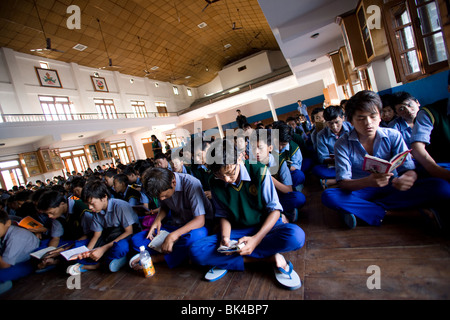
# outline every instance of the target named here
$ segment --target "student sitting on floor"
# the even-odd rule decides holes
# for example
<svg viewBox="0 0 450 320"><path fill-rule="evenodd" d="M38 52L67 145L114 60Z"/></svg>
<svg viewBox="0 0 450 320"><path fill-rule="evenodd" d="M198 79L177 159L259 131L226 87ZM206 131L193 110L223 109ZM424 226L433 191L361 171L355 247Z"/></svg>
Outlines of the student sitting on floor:
<svg viewBox="0 0 450 320"><path fill-rule="evenodd" d="M163 230L169 232L162 245L162 255L152 249L150 251L154 263L165 261L170 268L176 267L187 259L189 255L188 250L192 243L208 235L208 230L205 224L207 220L212 220L213 212L211 204L204 194L202 187L199 180L187 174L175 173L167 169L159 168L152 168L145 171L143 178L143 186L148 194L159 199L161 204L160 210L156 218L148 231L143 231L133 236L131 241L133 249L138 252L141 245L147 247L151 240ZM135 269L139 269L139 254L131 259L130 263Z"/></svg>
<svg viewBox="0 0 450 320"><path fill-rule="evenodd" d="M370 225L380 226L388 210L392 210L431 206L437 208L449 203L450 195L450 184L442 179L435 178L417 179L414 162L409 154L403 164L391 173L372 173L363 171L364 155L369 154L388 161L395 155L409 149L398 131L379 127L382 104L379 96L373 91L360 91L347 102L345 114L355 129L343 135L336 143L335 150L336 177L338 182L338 188L326 189L322 195L322 201L325 206L338 211L344 215L344 220L349 228L355 228L357 222L356 217L362 219Z"/></svg>
<svg viewBox="0 0 450 320"><path fill-rule="evenodd" d="M40 248L52 246L57 247L64 244L72 244L77 240L83 240L92 236L90 227L92 222L93 216L88 207L82 200L66 199L60 192L54 191L47 191L40 196L37 205L37 209L48 216L52 220L50 231L51 238L50 241L44 241L40 243ZM53 258L49 258L42 261L38 266L39 270L46 267L57 263L59 261Z"/></svg>
<svg viewBox="0 0 450 320"><path fill-rule="evenodd" d="M13 281L31 274L34 270L34 266L30 260L30 253L34 251L39 245L39 240L33 233L24 228L13 225L8 215L4 210L0 210L0 295L12 288L12 281Z"/></svg>
<svg viewBox="0 0 450 320"><path fill-rule="evenodd" d="M292 140L291 126L290 128L285 122L279 121L275 122L272 130L278 130L278 139L274 138L274 144L277 145L279 150L275 150L275 152L279 158L279 162L286 161L291 174L293 183L293 187L296 188L303 184L305 180L305 175L302 171L302 164L303 158L302 153L297 143Z"/></svg>
<svg viewBox="0 0 450 320"><path fill-rule="evenodd" d="M401 134L406 143L407 147L411 149L411 144L410 140L414 123L417 113L419 110L420 104L416 98L406 92L398 92L394 94L394 110L398 117L389 123L389 127L398 130Z"/></svg>
<svg viewBox="0 0 450 320"><path fill-rule="evenodd" d="M172 171L172 168L165 155L161 153L155 155L154 162L154 167L159 168L166 168Z"/></svg>
<svg viewBox="0 0 450 320"><path fill-rule="evenodd" d="M129 182L128 178L126 174L122 173L123 174L118 174L114 176L114 189L116 193L115 198L121 199L128 202L133 206L140 205L141 196L141 192L131 186Z"/></svg>
<svg viewBox="0 0 450 320"><path fill-rule="evenodd" d="M317 156L319 164L313 168L313 173L320 178L321 184L324 189L336 183L335 177L334 156L334 146L339 137L348 132L352 129L351 124L345 121L344 110L339 106L330 106L324 110L323 115L326 122L326 126L317 136Z"/></svg>
<svg viewBox="0 0 450 320"><path fill-rule="evenodd" d="M324 128L325 119L323 118L323 114L324 110L322 107L318 107L313 110L311 114L313 126L311 133L311 140L314 152L315 151L317 150L317 136L320 131Z"/></svg>
<svg viewBox="0 0 450 320"><path fill-rule="evenodd" d="M450 153L448 149L450 145L450 99L446 98L435 102L421 108L417 115L411 138L412 154L417 161L425 170L429 175L442 178L450 183ZM448 87L450 93L450 71Z"/></svg>
<svg viewBox="0 0 450 320"><path fill-rule="evenodd" d="M393 95L389 94L385 94L382 96L380 96L383 105L381 113L381 118L380 127L389 127L390 122L397 118L396 114L394 110L395 105L394 103L394 99Z"/></svg>
<svg viewBox="0 0 450 320"><path fill-rule="evenodd" d="M263 130L256 130L256 142L252 141L253 149L252 153L256 159L250 159L260 162L268 167L281 204L283 208L283 213L290 222L296 222L298 215L298 209L304 205L306 200L304 195L300 192L293 190L292 183L292 178L286 163L284 160L280 163L276 163L275 159L271 153L273 149L271 133L271 130L261 129Z"/></svg>
<svg viewBox="0 0 450 320"><path fill-rule="evenodd" d="M193 152L194 156L194 162L191 166L191 175L200 180L202 187L207 198L211 200L211 193L209 183L209 179L211 176L211 172L207 166L206 159L207 151L211 143L204 141L199 140L198 144L194 144L194 148Z"/></svg>
<svg viewBox="0 0 450 320"><path fill-rule="evenodd" d="M209 165L214 175L210 180L216 218L220 218L220 232L197 241L191 246L190 255L193 262L200 265L213 267L206 273L205 280L214 281L224 276L228 270L244 271L244 262L268 260L276 264L275 275L280 284L289 289L298 289L301 285L301 280L293 268L292 263L286 260L281 253L297 250L303 246L305 238L303 230L297 225L289 223L283 223L281 216L283 209L279 202L276 190L266 166L260 163L252 164L246 161L239 160L232 141L227 141L222 145L219 139L220 146L216 144L211 153L214 163ZM239 252L230 255L218 252L218 247L222 245L229 246L232 240L244 245ZM221 159L216 159L216 154L220 155Z"/></svg>
<svg viewBox="0 0 450 320"><path fill-rule="evenodd" d="M91 227L93 234L87 246L90 251L78 255L78 259L84 259L81 262L71 266L68 272L73 275L89 270L99 268L101 262L108 266L110 272L117 272L127 261L127 255L129 251L129 241L132 235L141 230L140 227L138 217L129 203L120 199L110 198L106 185L101 180L94 180L86 183L82 193L82 198L84 202L88 204L90 210L94 212Z"/></svg>

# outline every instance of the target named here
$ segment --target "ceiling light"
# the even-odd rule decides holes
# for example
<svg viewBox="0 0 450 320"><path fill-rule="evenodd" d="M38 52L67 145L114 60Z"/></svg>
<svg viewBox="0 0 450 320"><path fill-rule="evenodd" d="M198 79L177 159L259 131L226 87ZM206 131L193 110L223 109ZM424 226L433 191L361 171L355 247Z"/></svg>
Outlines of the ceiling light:
<svg viewBox="0 0 450 320"><path fill-rule="evenodd" d="M99 73L98 72L94 72L94 76L97 77L99 77Z"/></svg>
<svg viewBox="0 0 450 320"><path fill-rule="evenodd" d="M85 50L87 47L87 46L80 44L78 44L73 47L72 48L76 50L81 51Z"/></svg>
<svg viewBox="0 0 450 320"><path fill-rule="evenodd" d="M316 39L319 35L319 33L316 33L312 35L311 36L312 39Z"/></svg>
<svg viewBox="0 0 450 320"><path fill-rule="evenodd" d="M205 69L208 73L209 69L207 66Z"/></svg>
<svg viewBox="0 0 450 320"><path fill-rule="evenodd" d="M227 43L229 44L225 44L224 47L225 48L230 48L231 46L231 44Z"/></svg>
<svg viewBox="0 0 450 320"><path fill-rule="evenodd" d="M134 79L131 78L130 81L131 84L134 83Z"/></svg>
<svg viewBox="0 0 450 320"><path fill-rule="evenodd" d="M187 79L191 78L191 76L186 76L185 79Z"/></svg>
<svg viewBox="0 0 450 320"><path fill-rule="evenodd" d="M311 61L312 63L316 62L316 59L312 59Z"/></svg>
<svg viewBox="0 0 450 320"><path fill-rule="evenodd" d="M85 136L83 135L79 135L78 138L83 138Z"/></svg>
<svg viewBox="0 0 450 320"><path fill-rule="evenodd" d="M201 23L197 25L199 28L203 28L207 26L208 25L204 22Z"/></svg>
<svg viewBox="0 0 450 320"><path fill-rule="evenodd" d="M238 87L234 88L228 91L228 93L231 93L229 94L236 92L240 90L240 89L241 88Z"/></svg>
<svg viewBox="0 0 450 320"><path fill-rule="evenodd" d="M157 66L154 66L150 69L152 70L156 70L160 67Z"/></svg>

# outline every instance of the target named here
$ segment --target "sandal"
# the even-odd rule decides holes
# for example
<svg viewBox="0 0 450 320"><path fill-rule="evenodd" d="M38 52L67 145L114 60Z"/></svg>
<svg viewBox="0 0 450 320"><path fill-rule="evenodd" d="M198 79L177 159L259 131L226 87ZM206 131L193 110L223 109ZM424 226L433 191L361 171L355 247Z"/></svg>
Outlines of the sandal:
<svg viewBox="0 0 450 320"><path fill-rule="evenodd" d="M300 277L298 275L294 269L293 271L293 266L291 262L287 261L288 267L289 265L289 270L287 271L283 268L282 267L274 268L275 275L276 279L280 285L289 290L294 290L299 289L302 285Z"/></svg>
<svg viewBox="0 0 450 320"><path fill-rule="evenodd" d="M76 264L72 265L67 268L67 273L71 275L78 275L89 270L83 269L84 265L79 263Z"/></svg>

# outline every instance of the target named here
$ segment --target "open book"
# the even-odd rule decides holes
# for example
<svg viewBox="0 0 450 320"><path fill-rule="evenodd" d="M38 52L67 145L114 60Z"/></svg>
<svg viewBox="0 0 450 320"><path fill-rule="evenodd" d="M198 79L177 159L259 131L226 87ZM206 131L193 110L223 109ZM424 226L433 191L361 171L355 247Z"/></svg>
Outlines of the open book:
<svg viewBox="0 0 450 320"><path fill-rule="evenodd" d="M217 251L221 253L228 253L237 252L241 250L245 245L244 243L238 244L238 241L234 240L230 240L229 246L225 246L223 245L218 247Z"/></svg>
<svg viewBox="0 0 450 320"><path fill-rule="evenodd" d="M366 154L364 159L363 168L364 171L368 171L374 173L389 173L393 171L404 163L408 154L413 150L409 149L396 155L391 159L389 161L382 159Z"/></svg>
<svg viewBox="0 0 450 320"><path fill-rule="evenodd" d="M44 232L48 230L43 226L44 225L30 216L27 216L20 221L18 225L21 227L25 228L32 232Z"/></svg>
<svg viewBox="0 0 450 320"><path fill-rule="evenodd" d="M62 252L67 250L73 246L73 244L71 245L70 246L69 242L58 247L49 246L34 252L30 253L30 256L34 257L38 259L42 260L46 258L53 258L57 256Z"/></svg>
<svg viewBox="0 0 450 320"><path fill-rule="evenodd" d="M161 253L162 253L162 251L161 247L164 241L169 234L169 232L165 230L160 230L159 234L155 237L153 239L149 244L148 247Z"/></svg>
<svg viewBox="0 0 450 320"><path fill-rule="evenodd" d="M82 246L61 252L61 255L68 261L72 260L76 260L78 255L82 253L90 251L86 246Z"/></svg>

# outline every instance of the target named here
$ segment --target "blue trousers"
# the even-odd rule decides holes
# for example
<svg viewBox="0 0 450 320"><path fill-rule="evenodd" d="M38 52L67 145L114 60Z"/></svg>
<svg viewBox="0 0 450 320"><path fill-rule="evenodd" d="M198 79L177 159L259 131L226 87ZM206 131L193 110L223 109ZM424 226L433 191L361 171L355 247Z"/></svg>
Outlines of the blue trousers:
<svg viewBox="0 0 450 320"><path fill-rule="evenodd" d="M383 219L387 210L392 210L405 209L417 207L441 207L446 204L450 204L450 183L442 179L436 178L426 178L416 180L415 184L408 191L399 191L390 185L380 188L366 188L352 192L339 188L333 188L324 190L322 194L322 201L324 205L332 209L340 212L353 214L371 225L379 226Z"/></svg>
<svg viewBox="0 0 450 320"><path fill-rule="evenodd" d="M322 164L318 164L320 165L315 165L312 170L312 172L313 174L321 179L334 179L336 176L335 167L329 168L327 167L329 166Z"/></svg>
<svg viewBox="0 0 450 320"><path fill-rule="evenodd" d="M293 188L297 187L299 185L304 183L305 181L305 175L302 171L297 169L298 170L290 171L292 179L293 184Z"/></svg>
<svg viewBox="0 0 450 320"><path fill-rule="evenodd" d="M8 281L13 281L27 276L31 274L35 271L36 267L32 260L31 259L24 262L18 263L8 268L2 269L0 269L0 283L2 283Z"/></svg>
<svg viewBox="0 0 450 320"><path fill-rule="evenodd" d="M189 232L184 234L174 243L173 248L171 253L164 255L164 258L169 268L173 268L179 265L184 261L188 259L189 255L189 249L192 244L196 241L205 237L208 235L208 230L205 226L200 228L194 229ZM140 246L145 246L152 256L160 253L147 247L151 240L146 238L149 230L145 230L134 235L131 240L131 246L134 251L139 252L140 250ZM163 225L161 229L169 232L173 232L180 227L178 227Z"/></svg>
<svg viewBox="0 0 450 320"><path fill-rule="evenodd" d="M296 191L292 191L294 192L284 193L279 192L278 194L279 200L282 206L284 211L291 211L295 209L295 208L299 208L303 206L305 204L306 200L305 195L304 197L303 193Z"/></svg>
<svg viewBox="0 0 450 320"><path fill-rule="evenodd" d="M303 247L305 240L305 233L298 225L289 223L283 223L280 218L274 226L255 249L249 257L258 258L265 258L273 256L277 253L293 251ZM221 234L215 234L196 241L190 248L190 255L192 262L202 266L215 266L222 269L244 271L244 257L236 253L231 255L227 255L217 252L220 242ZM253 236L259 229L260 226L240 229L231 229L230 240L237 240L245 236Z"/></svg>

